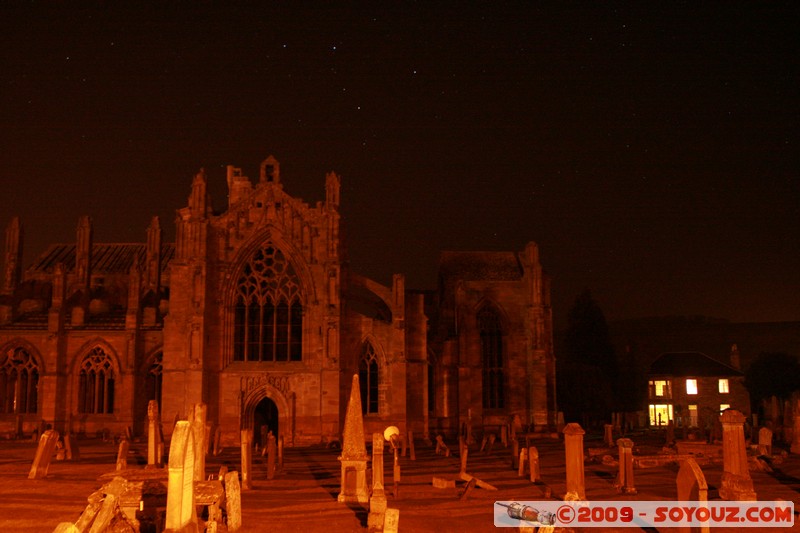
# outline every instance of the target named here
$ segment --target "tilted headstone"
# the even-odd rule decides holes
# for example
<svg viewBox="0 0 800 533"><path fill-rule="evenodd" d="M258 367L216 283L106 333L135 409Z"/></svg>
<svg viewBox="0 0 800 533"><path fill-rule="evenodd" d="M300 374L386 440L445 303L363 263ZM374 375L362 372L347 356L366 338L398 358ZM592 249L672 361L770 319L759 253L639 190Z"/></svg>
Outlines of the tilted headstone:
<svg viewBox="0 0 800 533"><path fill-rule="evenodd" d="M467 446L463 446L460 457L460 472L466 472L468 456L469 450Z"/></svg>
<svg viewBox="0 0 800 533"><path fill-rule="evenodd" d="M62 522L54 529L53 533L82 533L73 523L67 522Z"/></svg>
<svg viewBox="0 0 800 533"><path fill-rule="evenodd" d="M563 431L565 438L566 472L566 490L565 501L586 500L585 492L584 459L583 438L585 431L576 423L570 423L565 426Z"/></svg>
<svg viewBox="0 0 800 533"><path fill-rule="evenodd" d="M220 455L222 449L221 446L221 427L217 425L214 435L213 450L213 454L215 457Z"/></svg>
<svg viewBox="0 0 800 533"><path fill-rule="evenodd" d="M694 458L690 458L682 461L676 478L677 492L677 501L700 502L708 502L708 486L704 474ZM679 527L678 530L683 533L709 533L710 529L707 525L700 527L691 527L687 526ZM697 503L698 507L703 507L703 503Z"/></svg>
<svg viewBox="0 0 800 533"><path fill-rule="evenodd" d="M195 449L194 434L190 421L179 421L174 428L170 445L168 475L168 484L166 518L166 529L178 531L197 523L194 495L195 470Z"/></svg>
<svg viewBox="0 0 800 533"><path fill-rule="evenodd" d="M52 457L59 439L59 433L54 430L46 430L39 439L39 443L28 478L31 479L41 479L46 477Z"/></svg>
<svg viewBox="0 0 800 533"><path fill-rule="evenodd" d="M636 494L637 490L634 484L633 461L632 449L634 444L631 439L623 438L617 440L619 455L619 472L615 486L620 493L627 494Z"/></svg>
<svg viewBox="0 0 800 533"><path fill-rule="evenodd" d="M116 462L116 471L122 471L127 469L127 456L129 449L130 444L127 439L123 439L120 443Z"/></svg>
<svg viewBox="0 0 800 533"><path fill-rule="evenodd" d="M351 392L345 417L342 453L339 459L341 463L341 477L340 492L337 498L339 502L350 502L367 503L369 499L366 480L366 466L368 458L366 451L358 374L353 374Z"/></svg>
<svg viewBox="0 0 800 533"><path fill-rule="evenodd" d="M743 425L745 418L743 414L736 410L727 409L719 416L722 427L723 455L723 472L719 494L722 499L734 501L756 501L756 494L749 472L744 437Z"/></svg>
<svg viewBox="0 0 800 533"><path fill-rule="evenodd" d="M232 533L239 530L242 524L241 505L241 491L238 474L236 471L225 474L224 481L226 496L226 501L227 521L228 531Z"/></svg>
<svg viewBox="0 0 800 533"><path fill-rule="evenodd" d="M252 454L253 430L241 430L241 490L250 490L252 487L251 483L252 469Z"/></svg>

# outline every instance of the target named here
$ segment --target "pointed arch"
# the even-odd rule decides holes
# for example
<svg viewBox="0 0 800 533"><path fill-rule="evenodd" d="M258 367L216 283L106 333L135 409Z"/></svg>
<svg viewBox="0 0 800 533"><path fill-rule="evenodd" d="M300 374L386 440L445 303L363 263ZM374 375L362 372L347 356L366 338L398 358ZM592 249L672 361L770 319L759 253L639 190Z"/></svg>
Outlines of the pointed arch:
<svg viewBox="0 0 800 533"><path fill-rule="evenodd" d="M80 356L75 358L73 374L77 381L77 412L81 414L113 414L115 409L116 381L120 374L120 366L118 356L111 346L100 338L85 344L79 352Z"/></svg>
<svg viewBox="0 0 800 533"><path fill-rule="evenodd" d="M26 414L38 412L38 397L39 379L41 372L38 354L25 343L12 341L12 343L7 343L0 353L0 414Z"/></svg>
<svg viewBox="0 0 800 533"><path fill-rule="evenodd" d="M147 401L154 400L158 402L160 412L162 405L163 379L163 347L159 347L151 352L144 362L141 369L141 374L144 380L144 386L145 398Z"/></svg>
<svg viewBox="0 0 800 533"><path fill-rule="evenodd" d="M503 409L505 405L505 334L506 330L503 323L503 318L497 307L488 302L484 302L478 309L476 315L476 324L480 339L481 364L482 368L482 401L484 409Z"/></svg>
<svg viewBox="0 0 800 533"><path fill-rule="evenodd" d="M225 361L258 362L264 361L277 362L301 361L303 357L303 333L304 315L310 302L315 301L312 278L304 261L298 260L299 254L268 229L260 234L242 249L231 271L225 291L227 304L226 309Z"/></svg>
<svg viewBox="0 0 800 533"><path fill-rule="evenodd" d="M362 413L366 415L378 415L386 412L386 406L385 392L388 387L388 380L386 358L381 346L374 337L368 335L362 340L359 352L358 368Z"/></svg>

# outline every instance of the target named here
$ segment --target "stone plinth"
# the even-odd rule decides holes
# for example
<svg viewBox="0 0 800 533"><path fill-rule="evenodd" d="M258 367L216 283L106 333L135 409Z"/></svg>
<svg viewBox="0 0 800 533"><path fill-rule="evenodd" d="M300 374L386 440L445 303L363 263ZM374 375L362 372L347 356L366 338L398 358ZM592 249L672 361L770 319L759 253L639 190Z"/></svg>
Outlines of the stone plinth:
<svg viewBox="0 0 800 533"><path fill-rule="evenodd" d="M619 453L619 473L615 486L620 493L627 494L636 494L637 492L634 484L633 461L632 449L634 444L632 440L627 438L619 438L617 442Z"/></svg>
<svg viewBox="0 0 800 533"><path fill-rule="evenodd" d="M565 438L566 472L566 492L565 501L585 500L584 454L583 443L583 437L585 432L578 423L570 423L565 426L563 431Z"/></svg>

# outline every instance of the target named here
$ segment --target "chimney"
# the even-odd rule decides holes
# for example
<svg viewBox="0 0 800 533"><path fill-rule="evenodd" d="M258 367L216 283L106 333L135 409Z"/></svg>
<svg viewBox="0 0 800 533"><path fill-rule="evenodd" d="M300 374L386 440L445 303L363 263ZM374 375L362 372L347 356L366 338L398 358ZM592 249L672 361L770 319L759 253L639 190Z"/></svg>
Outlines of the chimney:
<svg viewBox="0 0 800 533"><path fill-rule="evenodd" d="M730 360L730 365L737 370L741 371L740 353L736 344L735 343L731 345Z"/></svg>

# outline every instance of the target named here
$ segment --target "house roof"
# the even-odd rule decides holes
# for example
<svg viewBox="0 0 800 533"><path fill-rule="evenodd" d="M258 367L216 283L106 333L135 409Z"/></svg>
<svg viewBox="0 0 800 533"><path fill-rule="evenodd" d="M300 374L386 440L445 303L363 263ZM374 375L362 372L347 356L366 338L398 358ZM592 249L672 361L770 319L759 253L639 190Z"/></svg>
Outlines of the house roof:
<svg viewBox="0 0 800 533"><path fill-rule="evenodd" d="M515 252L468 252L446 251L441 253L439 266L440 274L446 277L453 277L470 281L477 280L513 281L522 279L523 271Z"/></svg>
<svg viewBox="0 0 800 533"><path fill-rule="evenodd" d="M701 377L724 376L744 376L742 372L701 352L672 352L662 354L654 360L650 367L649 376L666 376L689 377L696 376Z"/></svg>
<svg viewBox="0 0 800 533"><path fill-rule="evenodd" d="M146 244L110 243L96 243L92 245L91 258L91 273L96 274L127 274L136 260L141 264L144 260ZM29 270L33 271L46 272L51 271L59 262L65 266L67 272L72 272L75 266L76 244L53 244L35 260ZM175 244L161 244L161 269L163 273L175 253Z"/></svg>

